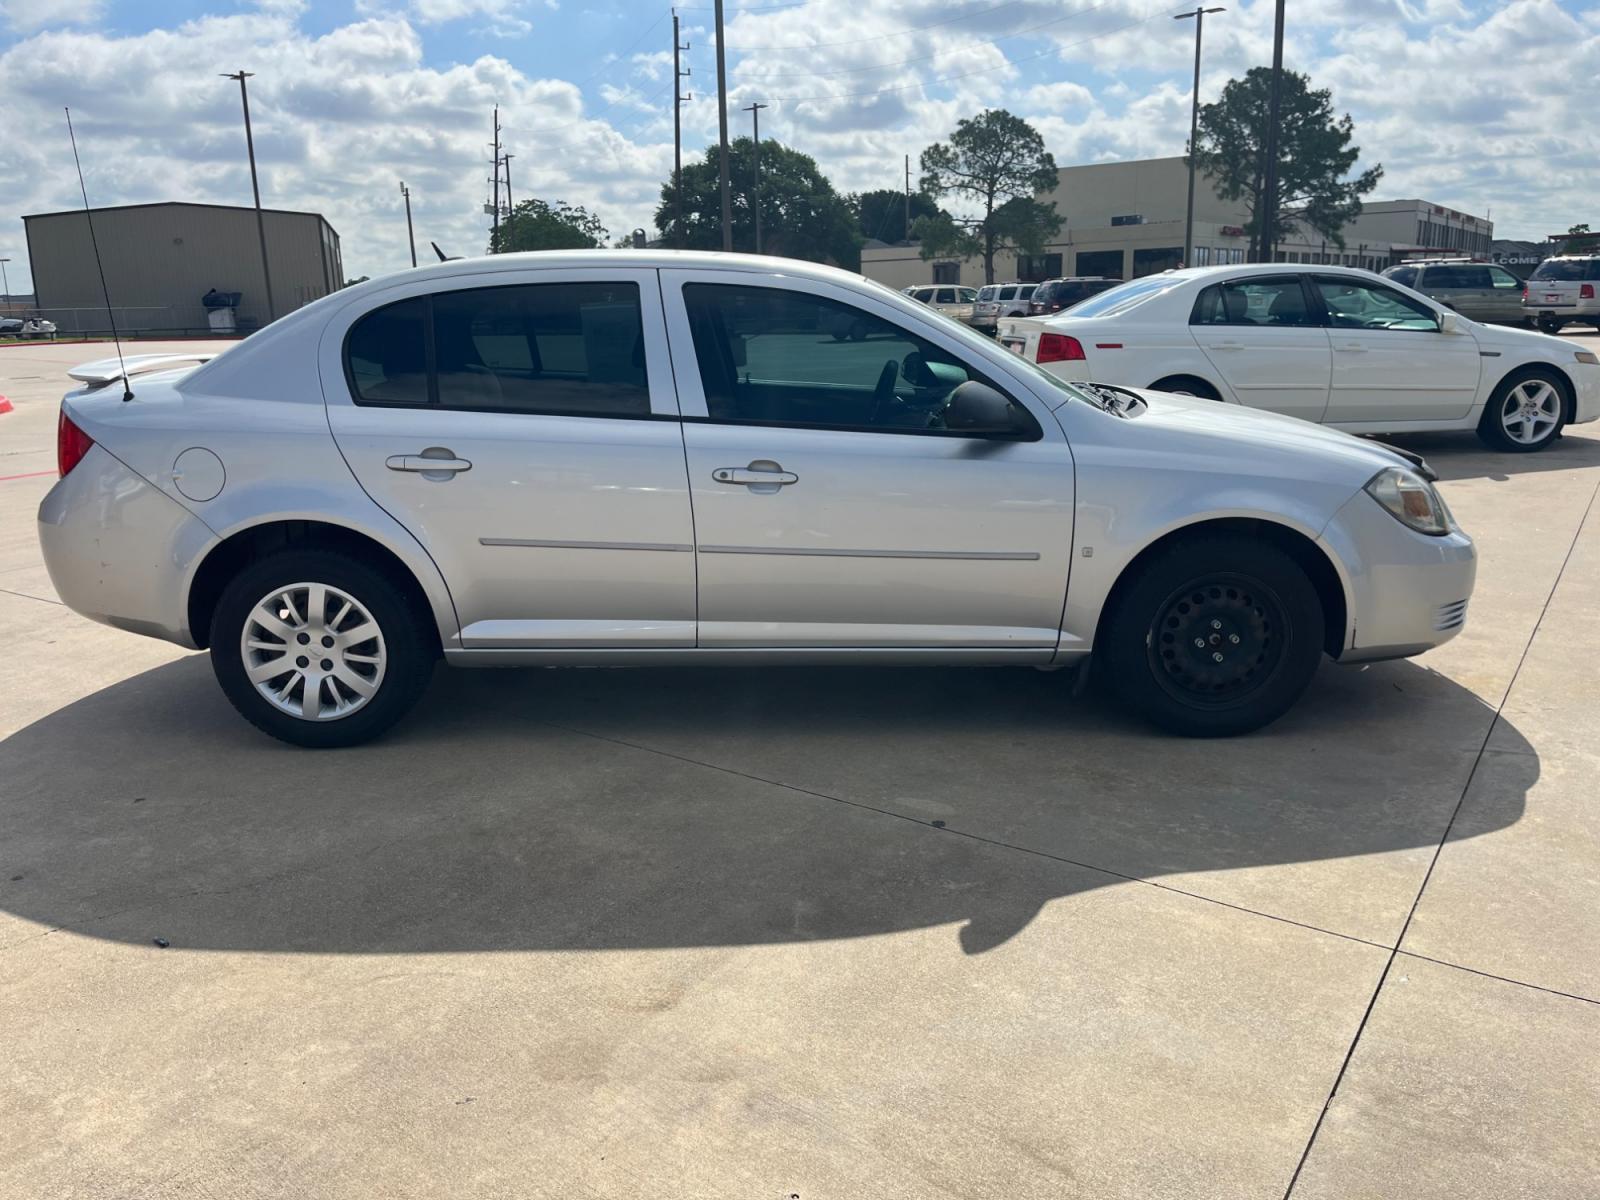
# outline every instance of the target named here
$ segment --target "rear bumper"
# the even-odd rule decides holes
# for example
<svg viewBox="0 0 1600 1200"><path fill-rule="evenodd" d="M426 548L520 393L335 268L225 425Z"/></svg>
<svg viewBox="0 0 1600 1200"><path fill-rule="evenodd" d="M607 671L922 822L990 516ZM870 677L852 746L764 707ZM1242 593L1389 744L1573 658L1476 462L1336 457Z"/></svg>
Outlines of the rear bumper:
<svg viewBox="0 0 1600 1200"><path fill-rule="evenodd" d="M1600 301L1592 300L1583 300L1567 303L1546 303L1528 302L1523 307L1524 313L1529 317L1552 316L1568 319L1592 321L1600 320Z"/></svg>
<svg viewBox="0 0 1600 1200"><path fill-rule="evenodd" d="M217 537L202 521L97 445L45 497L38 512L38 532L42 555L53 586L66 604L80 614L113 627L166 640L193 649L196 644L188 626L184 587L190 568Z"/></svg>
<svg viewBox="0 0 1600 1200"><path fill-rule="evenodd" d="M1334 517L1318 541L1344 568L1348 607L1344 647L1337 660L1347 663L1407 657L1425 652L1455 637L1463 629L1476 574L1476 549L1470 537L1458 531L1438 538L1415 533L1393 518L1364 492L1358 492Z"/></svg>

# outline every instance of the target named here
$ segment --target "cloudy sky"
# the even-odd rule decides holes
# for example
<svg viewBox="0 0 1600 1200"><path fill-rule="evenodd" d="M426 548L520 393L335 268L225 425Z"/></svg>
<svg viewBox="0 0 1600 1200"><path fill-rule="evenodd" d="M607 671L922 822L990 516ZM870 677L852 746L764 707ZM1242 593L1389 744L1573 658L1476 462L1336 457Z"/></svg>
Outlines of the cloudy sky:
<svg viewBox="0 0 1600 1200"><path fill-rule="evenodd" d="M16 291L30 286L20 215L79 204L61 107L71 105L94 204L186 199L243 204L251 200L236 86L216 73L247 68L265 204L322 211L341 233L348 275L379 274L407 264L399 179L411 185L420 244L434 238L452 254L483 251L492 105L500 104L515 192L592 207L615 235L649 223L672 157L670 8L657 0L598 5L577 0L0 0L0 246ZM1187 131L1193 25L1152 0L804 0L727 0L731 109L764 100L763 132L813 155L841 190L900 186L903 160L982 107L1003 105L1035 122L1060 164L1182 153ZM1355 117L1364 162L1385 165L1379 199L1418 196L1494 218L1499 236L1538 237L1582 220L1600 226L1600 0L1292 0L1286 59ZM1272 0L1235 0L1207 22L1202 98L1213 98L1228 78L1270 60ZM684 109L686 155L699 153L717 135L710 1L679 6L694 99ZM730 112L734 132L748 131L748 114Z"/></svg>

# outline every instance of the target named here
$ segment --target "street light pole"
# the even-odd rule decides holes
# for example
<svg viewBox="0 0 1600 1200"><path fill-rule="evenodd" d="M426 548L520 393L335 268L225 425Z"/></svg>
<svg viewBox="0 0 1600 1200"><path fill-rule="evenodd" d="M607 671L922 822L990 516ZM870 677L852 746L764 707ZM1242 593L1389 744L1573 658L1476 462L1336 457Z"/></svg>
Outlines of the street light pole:
<svg viewBox="0 0 1600 1200"><path fill-rule="evenodd" d="M1194 204L1196 169L1195 159L1198 128L1199 96L1203 21L1206 14L1226 11L1221 7L1206 8L1198 6L1194 11L1177 14L1174 20L1195 19L1195 49L1191 125L1188 153L1188 182L1183 260L1184 267L1193 266Z"/></svg>
<svg viewBox="0 0 1600 1200"><path fill-rule="evenodd" d="M414 269L417 263L409 190L402 180L399 187L404 199L408 233L408 239L410 250L411 264Z"/></svg>
<svg viewBox="0 0 1600 1200"><path fill-rule="evenodd" d="M732 222L729 169L728 123L724 39L724 21L723 0L714 0L719 130L719 175L721 232L721 247L724 252L732 251Z"/></svg>
<svg viewBox="0 0 1600 1200"><path fill-rule="evenodd" d="M256 163L253 147L253 137L249 107L246 80L255 74L241 70L235 73L220 73L222 77L238 80L240 86L248 153L257 221L269 322L277 319L271 283Z"/></svg>
<svg viewBox="0 0 1600 1200"><path fill-rule="evenodd" d="M0 282L3 282L4 300L5 305L9 310L10 300L9 285L8 276L5 271L5 264L13 261L8 257L0 258Z"/></svg>
<svg viewBox="0 0 1600 1200"><path fill-rule="evenodd" d="M762 247L760 197L761 178L759 156L759 111L769 106L759 102L754 102L743 111L751 111L753 119L753 200L755 254L762 254Z"/></svg>
<svg viewBox="0 0 1600 1200"><path fill-rule="evenodd" d="M1278 129L1281 104L1283 47L1285 18L1285 0L1276 0L1273 61L1270 86L1267 128L1264 140L1264 177L1257 224L1261 241L1261 261L1272 262L1277 229L1279 168Z"/></svg>

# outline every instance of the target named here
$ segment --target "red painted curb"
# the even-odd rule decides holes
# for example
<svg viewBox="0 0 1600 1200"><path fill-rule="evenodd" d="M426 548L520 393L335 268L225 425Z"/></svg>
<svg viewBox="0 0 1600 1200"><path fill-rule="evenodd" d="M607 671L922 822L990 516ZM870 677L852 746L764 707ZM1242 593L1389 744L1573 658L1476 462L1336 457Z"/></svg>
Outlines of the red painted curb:
<svg viewBox="0 0 1600 1200"><path fill-rule="evenodd" d="M0 482L4 482L32 478L48 476L57 474L57 472L52 470L33 472L21 474L5 476L0 476Z"/></svg>
<svg viewBox="0 0 1600 1200"><path fill-rule="evenodd" d="M0 395L0 414L2 414L14 411L14 405L4 395Z"/></svg>

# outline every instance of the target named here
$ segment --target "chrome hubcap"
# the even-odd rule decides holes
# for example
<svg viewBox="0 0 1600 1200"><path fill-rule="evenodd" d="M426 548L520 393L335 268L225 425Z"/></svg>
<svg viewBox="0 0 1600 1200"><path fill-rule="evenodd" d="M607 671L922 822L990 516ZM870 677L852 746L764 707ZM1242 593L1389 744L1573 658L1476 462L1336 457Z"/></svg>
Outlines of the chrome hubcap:
<svg viewBox="0 0 1600 1200"><path fill-rule="evenodd" d="M386 667L386 649L381 629L367 610L353 597L336 588L318 583L295 583L264 596L251 610L241 637L241 652L247 676L260 694L281 711L304 721L328 721L345 717L364 707L380 688Z"/></svg>
<svg viewBox="0 0 1600 1200"><path fill-rule="evenodd" d="M1546 438L1558 423L1561 415L1561 398L1556 388L1548 382L1541 380L1526 380L1513 387L1504 400L1500 415L1503 428L1509 437L1520 444L1534 444Z"/></svg>

